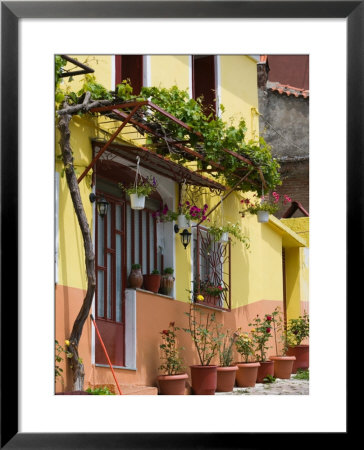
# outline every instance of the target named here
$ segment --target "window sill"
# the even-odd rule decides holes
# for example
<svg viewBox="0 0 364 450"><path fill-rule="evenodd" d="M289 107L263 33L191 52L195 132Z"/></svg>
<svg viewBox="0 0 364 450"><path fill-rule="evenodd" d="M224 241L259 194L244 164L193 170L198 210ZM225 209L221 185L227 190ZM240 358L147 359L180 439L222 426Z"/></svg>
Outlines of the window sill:
<svg viewBox="0 0 364 450"><path fill-rule="evenodd" d="M140 292L146 293L157 296L172 300L175 300L175 298L173 297L158 293L154 293L154 292L143 289L137 288L136 287L135 291Z"/></svg>
<svg viewBox="0 0 364 450"><path fill-rule="evenodd" d="M213 306L203 302L204 301L196 301L195 299L194 304L199 306L203 308L210 309L215 311L226 312L231 312L231 309L221 307Z"/></svg>
<svg viewBox="0 0 364 450"><path fill-rule="evenodd" d="M119 366L112 365L113 370L114 369L127 370L136 371L137 369L133 367L129 367ZM110 368L110 366L106 364L95 364L96 367Z"/></svg>

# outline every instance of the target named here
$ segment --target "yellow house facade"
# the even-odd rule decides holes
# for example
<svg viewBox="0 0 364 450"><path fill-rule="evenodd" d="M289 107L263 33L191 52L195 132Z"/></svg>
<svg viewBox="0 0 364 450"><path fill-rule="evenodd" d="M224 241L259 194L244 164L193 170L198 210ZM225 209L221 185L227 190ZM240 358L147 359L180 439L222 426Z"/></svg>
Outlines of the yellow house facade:
<svg viewBox="0 0 364 450"><path fill-rule="evenodd" d="M208 250L202 255L203 244L211 224L238 223L249 243L248 247L232 238L222 251L216 264L227 292L219 304L200 303L201 310L215 314L223 329L248 331L248 324L258 315L270 314L279 305L287 320L297 317L308 309L308 218L279 219L270 215L268 223L258 223L256 216L241 213L242 192L235 191L224 198L229 189L219 190L220 184L205 173L197 173L189 179L189 172L195 169L193 163L187 163L184 171L179 172L177 163L166 163L163 158L150 157L138 149L146 147L146 137L130 123L120 133L79 184L82 200L93 238L96 255L96 293L91 312L95 318L109 354L117 380L124 391L134 394L153 394L157 392L156 381L160 364L159 349L161 331L174 321L179 328L187 327L187 313L197 274L210 276L204 265L210 255ZM215 96L211 98L216 114L235 124L243 117L247 128L246 139L257 139L259 131L257 80L257 61L253 56L237 55L203 55L130 55L138 58L134 60L118 55L73 56L93 69L96 80L109 90L113 90L131 65L131 76L138 76L140 85L187 90L191 97L199 95L203 86L202 80L214 87ZM56 202L55 274L56 338L61 344L68 339L75 319L84 299L87 283L83 242L60 158L59 135L57 130L56 137L55 180ZM73 116L70 124L71 144L77 177L82 175L120 124L104 115L97 117ZM92 323L89 319L83 329L79 350L85 369L85 388L108 385L115 391L115 382ZM154 213L163 205L174 211L196 191L199 205L208 205L208 213L216 206L199 232L192 222L190 243L184 249L179 232L174 231L175 222L157 222ZM175 281L171 293L152 292L144 286L136 289L130 287L128 278L133 264L141 264L142 274L150 274L155 268L160 272L169 267L173 268ZM132 211L129 200L118 186L118 182L133 181L137 168L143 177L155 177L158 183L157 192L148 200L145 211ZM190 337L181 330L179 336L186 368L199 362ZM70 391L72 386L71 368L63 362L63 378L57 380L56 391ZM103 196L110 203L107 215L104 219L97 214L96 202L89 201L92 193L99 197ZM76 76L71 80L65 79L64 87L76 91L82 86L82 77ZM240 356L234 351L235 362ZM274 355L273 346L268 353Z"/></svg>

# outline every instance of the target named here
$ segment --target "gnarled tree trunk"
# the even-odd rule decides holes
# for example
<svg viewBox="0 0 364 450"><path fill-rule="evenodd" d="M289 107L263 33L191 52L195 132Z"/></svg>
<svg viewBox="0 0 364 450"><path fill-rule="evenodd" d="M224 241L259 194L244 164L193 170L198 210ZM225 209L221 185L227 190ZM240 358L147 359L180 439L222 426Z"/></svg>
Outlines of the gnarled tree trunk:
<svg viewBox="0 0 364 450"><path fill-rule="evenodd" d="M83 390L84 378L84 367L79 357L78 348L84 324L90 312L96 285L95 266L95 257L90 229L82 202L76 175L73 164L73 159L72 150L70 144L70 134L69 125L72 115L65 113L60 116L58 126L61 134L61 138L60 142L65 172L67 182L76 214L83 238L85 254L85 262L87 278L87 291L81 308L73 326L70 338L69 352L73 355L70 359L70 363L73 373L73 390Z"/></svg>

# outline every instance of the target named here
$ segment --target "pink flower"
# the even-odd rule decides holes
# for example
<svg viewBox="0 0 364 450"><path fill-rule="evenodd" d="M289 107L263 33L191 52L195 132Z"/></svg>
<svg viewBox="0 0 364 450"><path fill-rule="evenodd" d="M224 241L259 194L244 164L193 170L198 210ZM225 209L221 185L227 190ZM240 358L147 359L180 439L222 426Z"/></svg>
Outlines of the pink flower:
<svg viewBox="0 0 364 450"><path fill-rule="evenodd" d="M284 196L284 202L282 203L286 204L292 201L292 200L289 196L285 195Z"/></svg>

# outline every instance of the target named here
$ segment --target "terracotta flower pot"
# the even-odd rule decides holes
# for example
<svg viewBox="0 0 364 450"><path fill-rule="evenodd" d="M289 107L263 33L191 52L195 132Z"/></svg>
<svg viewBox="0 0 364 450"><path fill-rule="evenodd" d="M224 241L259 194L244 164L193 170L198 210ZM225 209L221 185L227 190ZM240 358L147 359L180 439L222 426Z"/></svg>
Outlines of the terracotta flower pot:
<svg viewBox="0 0 364 450"><path fill-rule="evenodd" d="M263 383L264 378L268 375L274 376L274 362L269 360L265 361L259 361L260 365L258 369L257 377L256 382L259 383Z"/></svg>
<svg viewBox="0 0 364 450"><path fill-rule="evenodd" d="M132 269L130 273L128 278L128 282L130 287L135 289L137 288L141 288L141 287L143 283L143 276L141 270L142 269Z"/></svg>
<svg viewBox="0 0 364 450"><path fill-rule="evenodd" d="M188 379L188 375L185 373L181 374L171 375L159 375L157 378L159 386L159 393L162 395L185 395L185 387L186 379Z"/></svg>
<svg viewBox="0 0 364 450"><path fill-rule="evenodd" d="M260 365L258 361L253 363L237 363L238 370L236 374L236 383L238 387L254 387L256 383L258 372Z"/></svg>
<svg viewBox="0 0 364 450"><path fill-rule="evenodd" d="M143 281L144 289L155 293L158 293L160 286L161 279L161 275L159 274L150 274L148 275L144 274L143 277Z"/></svg>
<svg viewBox="0 0 364 450"><path fill-rule="evenodd" d="M293 365L295 360L295 356L270 356L270 360L273 360L274 364L274 377L282 379L290 379L291 373L292 373Z"/></svg>
<svg viewBox="0 0 364 450"><path fill-rule="evenodd" d="M172 274L165 274L161 276L161 281L160 285L161 293L168 296L172 296L174 284L175 279Z"/></svg>
<svg viewBox="0 0 364 450"><path fill-rule="evenodd" d="M217 384L217 366L215 365L204 366L200 365L194 365L190 366L191 372L191 380L192 390L193 394L198 395L214 395L216 390Z"/></svg>
<svg viewBox="0 0 364 450"><path fill-rule="evenodd" d="M217 369L217 383L216 392L232 392L235 384L236 371L237 373L238 367L236 366L218 366Z"/></svg>
<svg viewBox="0 0 364 450"><path fill-rule="evenodd" d="M309 345L298 345L294 347L288 347L287 356L295 356L296 358L293 365L292 373L296 373L298 368L303 369L308 369L309 367Z"/></svg>

